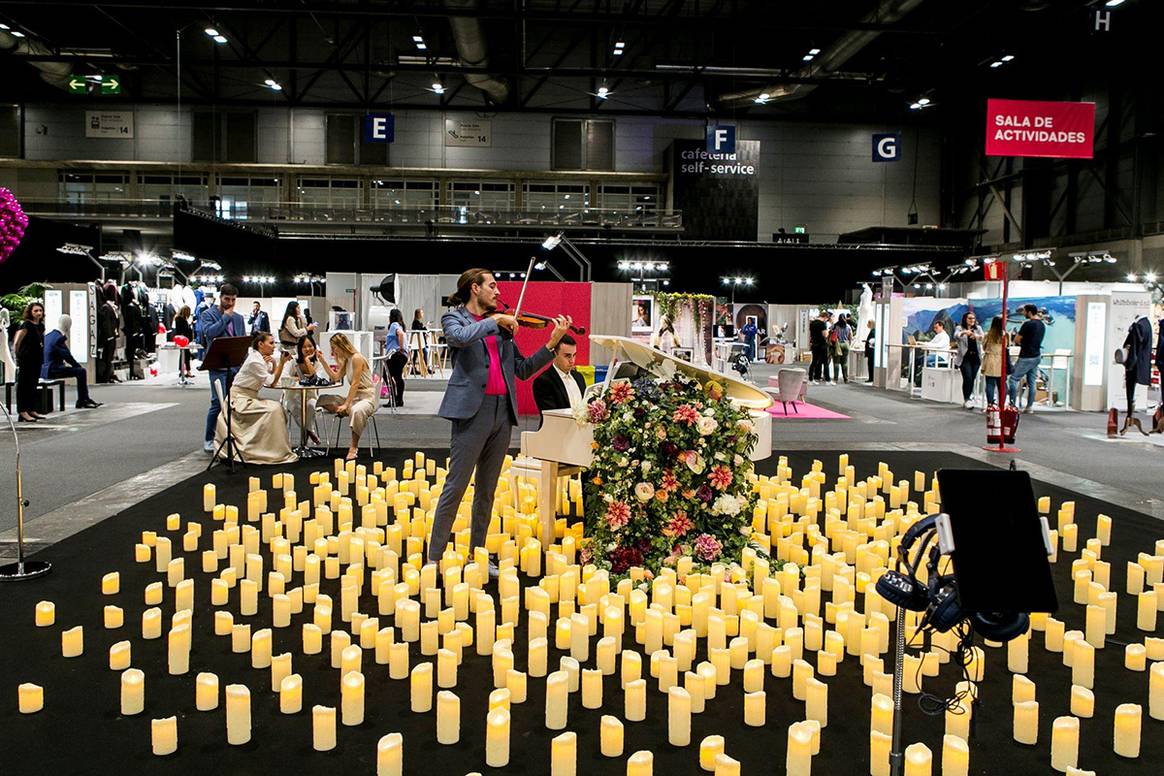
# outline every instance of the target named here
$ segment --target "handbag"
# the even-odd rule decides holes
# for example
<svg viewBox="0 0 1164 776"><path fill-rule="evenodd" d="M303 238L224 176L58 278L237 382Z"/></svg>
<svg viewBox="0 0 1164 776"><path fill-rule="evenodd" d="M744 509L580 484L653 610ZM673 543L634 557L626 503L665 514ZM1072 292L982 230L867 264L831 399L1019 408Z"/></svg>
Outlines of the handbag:
<svg viewBox="0 0 1164 776"><path fill-rule="evenodd" d="M1129 362L1131 354L1131 350L1130 346L1124 346L1124 347L1117 349L1114 354L1114 362L1120 365L1124 365Z"/></svg>

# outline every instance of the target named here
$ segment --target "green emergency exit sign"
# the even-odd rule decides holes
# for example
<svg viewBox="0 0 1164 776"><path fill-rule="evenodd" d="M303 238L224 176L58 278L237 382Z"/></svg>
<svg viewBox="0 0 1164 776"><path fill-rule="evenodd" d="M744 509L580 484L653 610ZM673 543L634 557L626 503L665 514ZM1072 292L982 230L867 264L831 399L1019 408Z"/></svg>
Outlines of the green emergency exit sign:
<svg viewBox="0 0 1164 776"><path fill-rule="evenodd" d="M122 92L120 78L114 75L94 74L72 74L67 83L68 91L73 94L90 95L94 94L107 95L118 95Z"/></svg>

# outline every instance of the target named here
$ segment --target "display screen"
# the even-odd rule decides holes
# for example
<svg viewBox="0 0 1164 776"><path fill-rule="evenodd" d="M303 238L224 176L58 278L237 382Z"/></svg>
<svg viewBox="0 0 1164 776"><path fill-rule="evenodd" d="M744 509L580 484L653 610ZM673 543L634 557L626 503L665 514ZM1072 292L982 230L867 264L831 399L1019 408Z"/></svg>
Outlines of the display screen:
<svg viewBox="0 0 1164 776"><path fill-rule="evenodd" d="M1054 612L1059 608L1029 473L1019 471L942 469L938 474L943 509L949 516L955 546L952 555L960 602L964 610L984 612Z"/></svg>

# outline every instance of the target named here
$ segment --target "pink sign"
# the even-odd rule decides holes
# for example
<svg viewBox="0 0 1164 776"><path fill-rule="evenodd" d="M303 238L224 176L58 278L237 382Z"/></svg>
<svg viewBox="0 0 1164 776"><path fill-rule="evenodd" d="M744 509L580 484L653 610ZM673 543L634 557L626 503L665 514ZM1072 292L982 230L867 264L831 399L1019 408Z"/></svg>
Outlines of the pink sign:
<svg viewBox="0 0 1164 776"><path fill-rule="evenodd" d="M1095 103L987 99L985 155L998 156L1067 158L1093 158Z"/></svg>

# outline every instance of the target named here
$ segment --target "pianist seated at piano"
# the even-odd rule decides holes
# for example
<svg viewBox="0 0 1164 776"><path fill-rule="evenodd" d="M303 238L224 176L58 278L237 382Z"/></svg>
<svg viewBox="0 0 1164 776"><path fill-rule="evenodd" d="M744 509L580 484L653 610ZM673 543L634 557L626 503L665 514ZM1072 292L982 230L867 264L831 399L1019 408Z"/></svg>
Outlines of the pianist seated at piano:
<svg viewBox="0 0 1164 776"><path fill-rule="evenodd" d="M556 409L572 409L581 405L586 386L583 378L575 369L577 342L567 333L561 339L553 350L554 358L550 367L542 372L533 382L533 395L540 413Z"/></svg>

